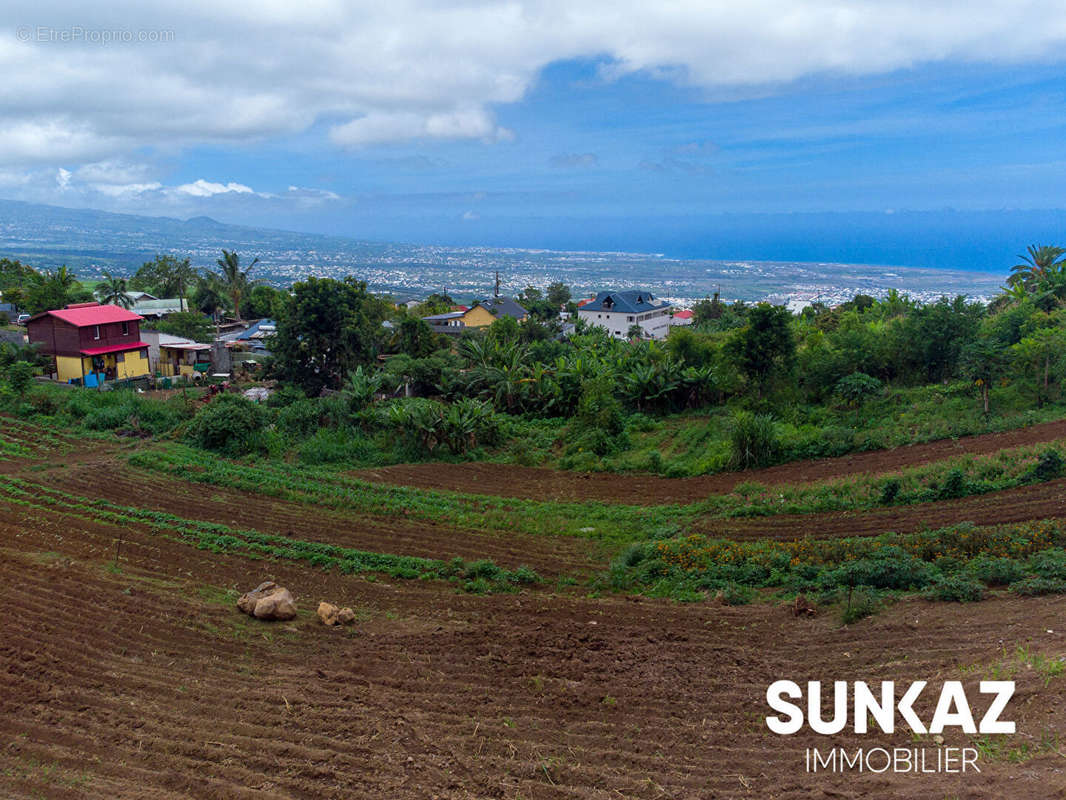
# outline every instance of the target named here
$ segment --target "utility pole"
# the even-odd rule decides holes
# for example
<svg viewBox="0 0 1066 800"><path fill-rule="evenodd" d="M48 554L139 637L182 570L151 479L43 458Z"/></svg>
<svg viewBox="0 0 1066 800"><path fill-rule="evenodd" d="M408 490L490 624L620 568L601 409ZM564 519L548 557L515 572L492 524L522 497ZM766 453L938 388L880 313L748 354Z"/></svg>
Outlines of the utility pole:
<svg viewBox="0 0 1066 800"><path fill-rule="evenodd" d="M497 270L495 273L495 297L499 299L500 293L500 276Z"/></svg>

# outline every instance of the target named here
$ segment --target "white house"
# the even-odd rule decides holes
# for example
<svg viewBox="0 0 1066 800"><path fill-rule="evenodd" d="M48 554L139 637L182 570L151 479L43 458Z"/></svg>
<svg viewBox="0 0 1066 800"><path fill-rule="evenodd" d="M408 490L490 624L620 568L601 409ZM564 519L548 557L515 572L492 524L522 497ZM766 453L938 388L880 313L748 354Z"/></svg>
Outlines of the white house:
<svg viewBox="0 0 1066 800"><path fill-rule="evenodd" d="M615 292L601 292L590 302L586 303L578 308L578 317L593 325L605 328L612 335L618 338L627 338L632 325L638 325L642 330L644 338L655 339L665 338L669 332L671 304L665 301L656 300L650 292L639 290L626 290Z"/></svg>

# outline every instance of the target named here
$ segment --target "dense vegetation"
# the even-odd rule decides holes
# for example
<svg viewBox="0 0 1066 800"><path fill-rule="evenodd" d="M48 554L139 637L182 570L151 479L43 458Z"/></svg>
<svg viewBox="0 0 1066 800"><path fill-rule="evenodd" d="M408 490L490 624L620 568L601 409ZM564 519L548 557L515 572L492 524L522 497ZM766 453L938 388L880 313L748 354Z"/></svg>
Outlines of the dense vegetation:
<svg viewBox="0 0 1066 800"><path fill-rule="evenodd" d="M922 305L894 292L881 300L862 295L835 309L816 304L795 317L781 307L704 300L695 305L695 325L673 329L666 341L620 340L582 324L566 340L559 336L558 310L571 305L568 288L556 282L544 292L530 287L519 298L532 312L525 322L503 317L487 329L466 331L456 339L434 335L419 317L451 307L452 298L437 294L410 311L370 292L357 280L310 279L282 292L255 282L236 254L225 250L216 271L197 271L171 256L160 256L140 268L129 284L164 294L191 291L193 308L253 315L267 312L279 321L269 373L282 383L251 431L247 423L206 435L206 419L181 430L193 442L228 453L292 454L304 463L366 465L435 458L475 457L587 470L639 469L678 477L1019 426L1059 415L1066 375L1066 269L1061 248L1035 247L1011 273L1002 295L986 306L959 297ZM45 274L6 260L0 272L16 296L50 297L74 279L66 270ZM91 428L124 426L161 433L156 413L116 399L84 421ZM209 333L206 317L190 311L159 326L195 338ZM176 427L193 411L188 407L164 412ZM22 413L33 413L21 391L7 390ZM34 359L9 347L0 364Z"/></svg>
<svg viewBox="0 0 1066 800"><path fill-rule="evenodd" d="M560 337L559 309L573 306L565 285L526 290L520 299L532 313L525 322L503 317L485 329L448 338L433 334L420 316L452 307L453 298L436 294L411 311L371 292L358 280L308 279L283 292L257 283L235 253L224 252L216 272L204 274L169 256L147 263L128 284L191 297L191 311L165 323L195 338L210 331L210 315L271 316L279 322L267 371L276 389L262 405L228 392L207 403L198 389L159 399L132 391L88 392L34 382L44 362L33 350L0 343L0 411L50 428L168 440L132 456L133 467L321 507L410 516L476 529L591 538L617 558L591 587L692 599L712 594L728 602L748 602L758 592L804 593L845 604L849 620L870 612L896 592L920 590L939 600L972 600L998 589L1029 595L1066 590L1066 536L1056 522L992 528L959 527L905 536L744 544L685 534L695 521L729 517L851 511L956 498L1057 479L1064 472L1063 441L941 462L894 473L768 489L752 482L692 505L642 507L529 501L386 487L352 478L342 468L421 460L492 460L587 470L640 470L680 477L1021 426L1063 416L1066 373L1066 250L1034 247L1011 274L1003 293L987 306L960 297L922 304L894 292L881 299L861 295L836 309L815 305L798 315L768 304L699 302L692 327L674 329L665 341L621 340L579 323L570 337ZM198 542L355 568L368 554L285 547L254 532L188 529ZM40 273L10 261L0 263L7 296L59 305L83 291L68 272ZM498 591L525 579L477 566L398 562L381 570L476 582L479 571L496 576L470 589ZM115 294L123 287L110 275L97 292ZM22 444L0 449L0 458L24 456ZM104 509L109 513L137 516L131 509Z"/></svg>

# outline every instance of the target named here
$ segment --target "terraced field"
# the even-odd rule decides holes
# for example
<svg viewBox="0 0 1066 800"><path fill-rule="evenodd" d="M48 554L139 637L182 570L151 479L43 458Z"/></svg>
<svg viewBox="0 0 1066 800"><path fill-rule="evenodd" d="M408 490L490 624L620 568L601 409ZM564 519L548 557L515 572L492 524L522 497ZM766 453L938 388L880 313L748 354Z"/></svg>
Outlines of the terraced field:
<svg viewBox="0 0 1066 800"><path fill-rule="evenodd" d="M0 722L0 797L91 798L562 798L1055 797L1066 791L1058 738L1066 726L1062 694L1066 597L998 598L967 605L907 599L858 624L844 627L830 614L796 618L780 601L733 607L713 602L683 604L617 595L590 595L584 579L603 567L616 542L574 525L557 527L552 513L587 514L591 524L641 527L644 510L568 494L589 504L550 506L548 494L497 497L510 468L490 467L498 483L472 484L481 495L399 490L342 476L282 481L283 469L228 466L217 474L158 445L81 442L64 456L18 455L8 460L0 489ZM764 726L766 686L773 680L962 680L969 687L994 675L1019 681L1011 709L1019 732L998 746L951 732L945 745L981 745L980 775L807 774L803 748L827 746L824 736L777 737ZM1060 516L1061 480L990 495L873 512L718 519L735 538L816 534L872 533L925 519ZM527 563L549 580L513 593L466 594L454 583L318 566L297 553L301 542L428 559L492 559L508 569ZM270 577L292 589L301 613L292 623L257 623L234 610L235 593ZM325 629L312 614L321 599L353 606L360 620L352 630ZM833 746L937 746L902 731L891 736L840 734ZM708 521L680 506L666 506L678 526L695 531ZM263 555L245 545L261 535L294 555ZM523 487L523 469L509 479Z"/></svg>
<svg viewBox="0 0 1066 800"><path fill-rule="evenodd" d="M1066 419L1004 432L937 441L885 450L861 452L837 458L795 462L769 468L678 479L639 474L589 473L564 472L543 468L478 463L456 464L414 464L357 471L357 476L366 480L409 487L479 493L499 496L567 501L593 500L642 506L698 502L713 494L732 491L739 484L755 481L768 485L809 483L848 476L889 472L967 454L987 454L1008 448L1049 442L1066 437Z"/></svg>

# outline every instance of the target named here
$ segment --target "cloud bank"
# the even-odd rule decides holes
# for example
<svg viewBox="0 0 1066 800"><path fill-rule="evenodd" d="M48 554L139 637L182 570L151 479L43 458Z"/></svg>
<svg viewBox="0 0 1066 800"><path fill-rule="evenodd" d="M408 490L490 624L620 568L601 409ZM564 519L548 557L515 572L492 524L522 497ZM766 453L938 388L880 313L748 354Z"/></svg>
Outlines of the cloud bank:
<svg viewBox="0 0 1066 800"><path fill-rule="evenodd" d="M385 3L346 3L341 0L269 0L251 5L231 0L144 3L119 0L85 13L66 2L46 1L7 8L8 31L0 31L0 66L6 79L0 90L0 169L13 165L102 162L150 147L172 152L193 144L246 142L301 132L321 123L335 147L356 148L412 140L509 140L514 134L497 123L493 108L520 100L546 65L563 59L600 58L605 81L640 71L685 85L710 88L777 84L819 74L867 75L938 61L1023 62L1060 59L1066 39L1066 18L1059 0L785 0L641 2L634 0L532 0L496 3L402 0ZM63 35L76 30L128 32L132 41L117 37L63 41Z"/></svg>

